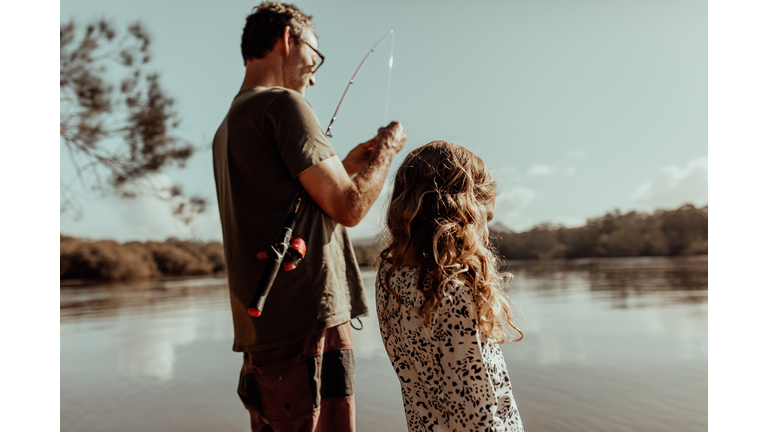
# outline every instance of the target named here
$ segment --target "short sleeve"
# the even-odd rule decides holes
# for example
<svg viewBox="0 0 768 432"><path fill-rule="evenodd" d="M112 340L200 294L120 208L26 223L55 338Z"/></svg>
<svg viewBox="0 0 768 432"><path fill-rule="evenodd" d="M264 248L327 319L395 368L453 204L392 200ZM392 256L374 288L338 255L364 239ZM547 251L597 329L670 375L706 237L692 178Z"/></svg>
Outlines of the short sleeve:
<svg viewBox="0 0 768 432"><path fill-rule="evenodd" d="M474 302L468 286L456 284L441 301L433 333L438 347L439 363L445 372L444 395L452 429L457 430L489 431L506 430L501 419L496 418L497 404L495 390L483 357L483 348L475 313Z"/></svg>
<svg viewBox="0 0 768 432"><path fill-rule="evenodd" d="M318 119L308 101L296 91L286 90L272 103L267 113L268 120L272 125L275 142L278 150L292 177L296 178L300 173L320 162L337 154L323 131Z"/></svg>

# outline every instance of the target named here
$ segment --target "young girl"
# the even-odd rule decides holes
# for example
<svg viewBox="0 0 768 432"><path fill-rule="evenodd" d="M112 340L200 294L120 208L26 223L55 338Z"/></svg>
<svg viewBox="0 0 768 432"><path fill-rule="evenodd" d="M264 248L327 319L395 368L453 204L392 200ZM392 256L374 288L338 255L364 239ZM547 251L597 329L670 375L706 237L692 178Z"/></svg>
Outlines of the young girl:
<svg viewBox="0 0 768 432"><path fill-rule="evenodd" d="M488 222L492 220L497 186L482 160L462 147L445 141L435 141L413 150L406 158L396 174L392 198L387 212L388 242L382 253L376 288L376 303L382 338L394 369L399 378L409 431L524 431L510 387L510 380L500 346L506 340L505 323L520 332L512 323L511 309L502 297L505 275L499 272L496 257L488 247Z"/></svg>

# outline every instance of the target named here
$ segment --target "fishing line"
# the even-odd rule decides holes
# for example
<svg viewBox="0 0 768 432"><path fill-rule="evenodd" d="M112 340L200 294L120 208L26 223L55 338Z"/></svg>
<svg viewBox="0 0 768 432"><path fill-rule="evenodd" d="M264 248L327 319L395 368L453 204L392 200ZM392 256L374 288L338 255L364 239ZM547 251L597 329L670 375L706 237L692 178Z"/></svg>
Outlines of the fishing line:
<svg viewBox="0 0 768 432"><path fill-rule="evenodd" d="M337 115L344 99L350 87L354 82L356 76L365 62L366 62L371 53L375 51L379 44L385 40L388 36L393 36L392 50L391 52L389 66L389 75L391 78L391 71L393 63L394 37L394 30L390 30L387 34L380 39L370 50L363 59L355 71L347 86L334 113L331 121L327 129L326 134L329 138L332 138L331 129L337 117ZM389 82L388 80L387 103L388 105L389 94ZM388 106L385 109L385 118L387 113Z"/></svg>
<svg viewBox="0 0 768 432"><path fill-rule="evenodd" d="M389 100L390 94L391 80L393 64L394 48L395 44L395 36L396 35L392 34L391 43L391 49L390 53L388 74L386 98L384 116L383 125L387 125L388 110Z"/></svg>

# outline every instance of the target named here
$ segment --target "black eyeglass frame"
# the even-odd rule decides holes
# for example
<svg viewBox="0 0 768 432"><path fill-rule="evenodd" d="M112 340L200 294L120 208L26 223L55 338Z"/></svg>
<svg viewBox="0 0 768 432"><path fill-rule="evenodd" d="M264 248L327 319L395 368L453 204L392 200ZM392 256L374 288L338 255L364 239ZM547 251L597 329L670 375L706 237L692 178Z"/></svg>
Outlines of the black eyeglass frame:
<svg viewBox="0 0 768 432"><path fill-rule="evenodd" d="M296 37L296 39L305 44L311 49L319 56L321 60L317 66L311 71L314 75L320 67L324 62L325 58L321 53L310 44L302 39L298 37Z"/></svg>

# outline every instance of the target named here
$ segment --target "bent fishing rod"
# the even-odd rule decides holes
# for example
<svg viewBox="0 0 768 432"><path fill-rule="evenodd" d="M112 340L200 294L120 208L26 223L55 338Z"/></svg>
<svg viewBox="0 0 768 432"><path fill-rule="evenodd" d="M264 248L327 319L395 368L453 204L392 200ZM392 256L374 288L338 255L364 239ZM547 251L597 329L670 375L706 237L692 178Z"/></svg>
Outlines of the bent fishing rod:
<svg viewBox="0 0 768 432"><path fill-rule="evenodd" d="M390 56L387 89L387 96L385 108L385 117L384 121L386 121L389 99L389 94L391 79L391 73L393 64L394 42L394 30L391 30L379 40L376 43L367 53L355 71L345 89L334 113L330 123L326 131L326 135L330 138L332 138L331 130L344 99L350 87L354 82L355 78L362 67L369 57L371 53L373 53L380 43L384 41L387 37L392 36L392 40Z"/></svg>
<svg viewBox="0 0 768 432"><path fill-rule="evenodd" d="M290 271L296 268L306 252L306 245L303 239L291 236L295 226L297 214L302 200L306 192L302 190L297 197L292 209L285 218L281 232L276 243L267 251L257 254L258 259L269 259L263 271L254 297L247 308L248 314L253 317L261 316L268 295L279 271L281 264L283 264L284 271ZM387 37L392 36L387 88L387 94L384 117L385 122L387 117L394 49L394 30L390 30L387 34L377 41L375 45L368 51L362 61L358 66L344 91L326 132L327 137L332 137L331 129L346 95L358 73L371 54ZM287 256L288 261L283 262Z"/></svg>

